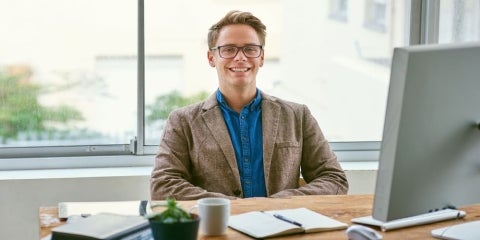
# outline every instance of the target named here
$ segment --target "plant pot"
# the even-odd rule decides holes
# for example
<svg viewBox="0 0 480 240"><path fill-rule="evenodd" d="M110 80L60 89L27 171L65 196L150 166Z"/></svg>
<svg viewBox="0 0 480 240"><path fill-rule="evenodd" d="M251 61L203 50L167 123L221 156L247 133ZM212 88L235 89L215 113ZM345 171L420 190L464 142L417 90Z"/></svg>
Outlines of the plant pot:
<svg viewBox="0 0 480 240"><path fill-rule="evenodd" d="M149 220L150 227L152 231L152 233L154 240L196 240L197 238L200 218L195 214L191 214L192 218L192 221L185 222L171 223L164 223L160 221L156 220Z"/></svg>

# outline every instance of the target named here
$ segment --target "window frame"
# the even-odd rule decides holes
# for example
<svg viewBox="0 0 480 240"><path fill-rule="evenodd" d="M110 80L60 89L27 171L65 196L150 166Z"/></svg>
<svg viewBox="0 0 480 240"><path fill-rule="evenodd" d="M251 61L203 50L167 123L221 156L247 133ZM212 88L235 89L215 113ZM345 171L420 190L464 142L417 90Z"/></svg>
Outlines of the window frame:
<svg viewBox="0 0 480 240"><path fill-rule="evenodd" d="M145 43L144 0L138 0L138 29L137 33L138 43L137 64L138 68L137 75L137 135L131 139L129 144L95 145L69 146L27 147L8 147L0 148L0 170L60 168L83 167L108 167L147 166L152 164L152 157L157 151L158 146L145 145L144 139L145 135L145 91ZM410 45L438 42L439 9L440 0L411 0L410 5L410 24L409 41ZM331 146L341 162L378 162L381 141L369 142L331 142Z"/></svg>

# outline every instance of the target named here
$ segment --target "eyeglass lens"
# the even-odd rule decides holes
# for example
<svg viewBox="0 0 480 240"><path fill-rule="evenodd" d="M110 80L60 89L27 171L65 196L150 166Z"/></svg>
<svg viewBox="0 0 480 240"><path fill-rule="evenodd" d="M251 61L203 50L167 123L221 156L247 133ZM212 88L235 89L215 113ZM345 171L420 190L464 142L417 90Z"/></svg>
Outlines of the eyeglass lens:
<svg viewBox="0 0 480 240"><path fill-rule="evenodd" d="M219 52L221 57L226 58L234 58L238 53L240 49L241 49L245 56L251 58L255 58L260 56L261 52L261 46L252 45L248 45L246 46L241 47L231 46L222 46L218 47Z"/></svg>

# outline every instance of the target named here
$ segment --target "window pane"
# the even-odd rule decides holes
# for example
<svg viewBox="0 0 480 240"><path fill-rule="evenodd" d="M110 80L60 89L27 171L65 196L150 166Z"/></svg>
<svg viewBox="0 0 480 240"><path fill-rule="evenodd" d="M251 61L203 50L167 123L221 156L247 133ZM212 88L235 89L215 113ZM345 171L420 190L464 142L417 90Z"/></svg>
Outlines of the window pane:
<svg viewBox="0 0 480 240"><path fill-rule="evenodd" d="M389 80L391 55L393 47L406 45L406 37L407 23L405 14L407 5L404 1L389 1L387 5L379 1L348 1L348 19L343 25L326 17L328 7L326 1L311 1L308 5L285 1L286 5L283 22L286 23L281 35L282 41L280 62L282 63L282 81L275 90L277 94L308 105L318 120L320 125L330 141L381 141ZM365 16L368 12L363 9L374 9L377 4L385 6L383 14L373 14ZM384 31L379 31L363 24L365 18L385 27Z"/></svg>
<svg viewBox="0 0 480 240"><path fill-rule="evenodd" d="M0 2L0 34L2 38L0 45L0 146L16 147L21 146L37 146L113 144L126 143L135 136L136 122L136 91L132 91L136 86L137 16L137 1L89 0L18 0Z"/></svg>
<svg viewBox="0 0 480 240"><path fill-rule="evenodd" d="M440 43L462 42L479 41L480 39L480 1L474 0L445 0L440 2L440 8L439 39Z"/></svg>
<svg viewBox="0 0 480 240"><path fill-rule="evenodd" d="M315 116L329 141L377 141L381 139L389 80L391 56L393 47L407 45L407 4L403 1L352 1L328 1L306 0L299 4L295 1L196 1L169 1L147 0L145 4L146 8L146 55L159 57L176 56L179 60L178 68L181 72L175 77L152 77L153 73L146 73L146 145L155 145L159 144L162 127L167 116L159 114L152 116L153 111L163 107L170 110L174 103L166 104L165 98L176 96L185 103L195 100L198 94L202 92L209 94L216 90L217 82L216 71L208 65L206 56L207 48L206 39L208 28L232 9L249 11L260 18L267 26L267 42L265 48L266 62L256 78L260 89L271 95L306 104ZM333 10L345 14L340 21L331 15ZM381 27L382 31L365 24L366 20ZM154 102L163 96L163 102Z"/></svg>

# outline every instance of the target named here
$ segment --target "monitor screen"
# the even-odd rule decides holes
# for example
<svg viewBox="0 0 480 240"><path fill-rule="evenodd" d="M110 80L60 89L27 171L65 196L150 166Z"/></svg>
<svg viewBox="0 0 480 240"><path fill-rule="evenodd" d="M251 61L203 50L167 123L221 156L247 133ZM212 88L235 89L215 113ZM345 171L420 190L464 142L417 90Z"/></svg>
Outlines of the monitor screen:
<svg viewBox="0 0 480 240"><path fill-rule="evenodd" d="M388 98L374 199L373 218L382 221L388 221L421 214L452 206L456 207L480 202L480 43L469 44L444 44L411 46L394 49Z"/></svg>

